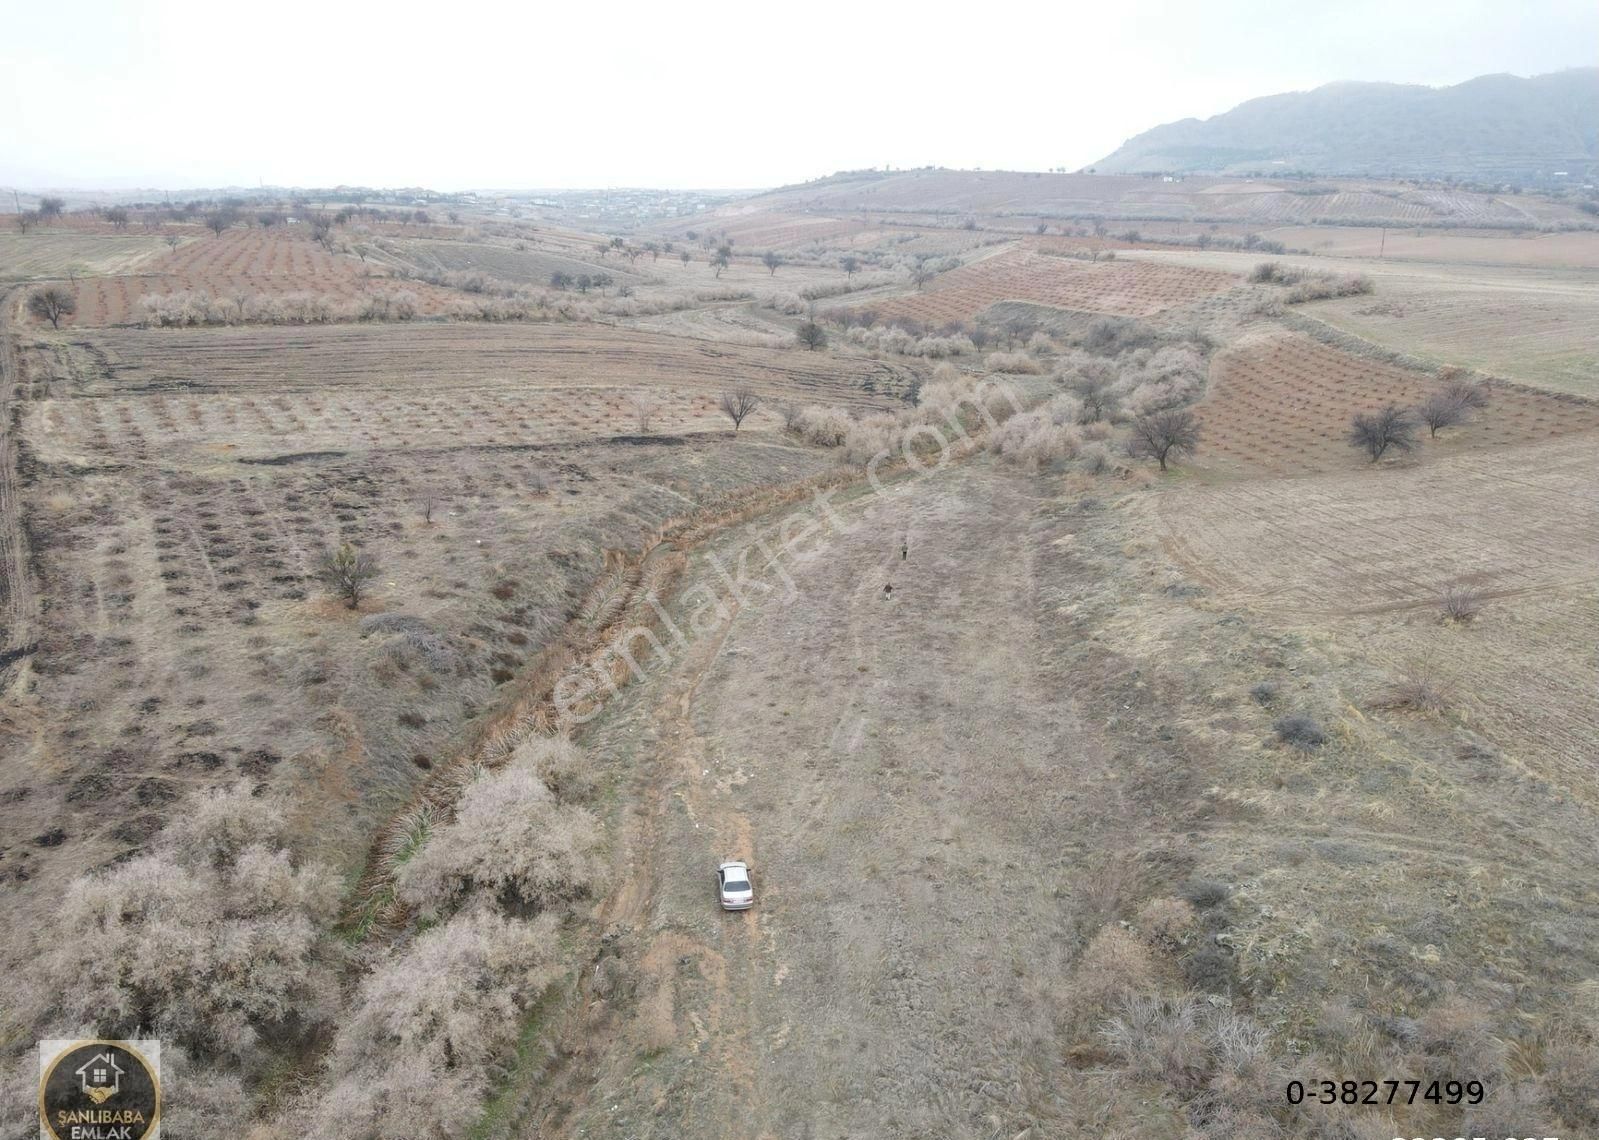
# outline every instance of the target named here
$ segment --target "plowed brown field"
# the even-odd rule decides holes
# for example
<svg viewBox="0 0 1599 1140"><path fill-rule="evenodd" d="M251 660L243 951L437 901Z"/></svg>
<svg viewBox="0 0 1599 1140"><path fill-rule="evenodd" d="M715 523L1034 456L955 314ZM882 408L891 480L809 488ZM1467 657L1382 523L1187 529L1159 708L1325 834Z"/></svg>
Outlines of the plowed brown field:
<svg viewBox="0 0 1599 1140"><path fill-rule="evenodd" d="M1348 353L1297 333L1272 333L1249 338L1218 353L1212 363L1209 394L1198 408L1203 430L1201 463L1226 470L1288 473L1355 469L1366 465L1366 458L1345 441L1352 414L1393 403L1406 406L1419 402L1435 384L1426 375ZM1437 441L1424 438L1413 459L1464 448L1498 447L1599 430L1599 404L1507 384L1493 385L1490 407L1472 423L1443 431Z"/></svg>
<svg viewBox="0 0 1599 1140"><path fill-rule="evenodd" d="M365 276L360 261L326 252L305 234L289 230L233 230L191 241L142 265L139 276L98 277L78 283L79 310L72 323L89 327L134 323L142 318L139 302L143 296L200 290L220 299L238 294L276 296L292 293L311 293L348 301L379 289L402 288L417 295L419 311L425 314L442 312L453 294L448 291L416 282L401 282Z"/></svg>
<svg viewBox="0 0 1599 1140"><path fill-rule="evenodd" d="M1145 317L1226 291L1238 282L1233 275L1212 270L1137 262L1093 262L1043 255L1027 250L1010 251L941 275L928 291L875 306L886 316L899 316L934 325L968 320L999 301L1022 301L1067 310Z"/></svg>

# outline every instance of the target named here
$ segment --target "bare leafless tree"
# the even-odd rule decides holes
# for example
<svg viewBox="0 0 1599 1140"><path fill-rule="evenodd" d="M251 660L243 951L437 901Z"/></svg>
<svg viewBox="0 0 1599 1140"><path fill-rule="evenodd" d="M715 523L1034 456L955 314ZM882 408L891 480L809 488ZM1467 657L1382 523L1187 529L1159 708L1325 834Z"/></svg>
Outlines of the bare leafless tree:
<svg viewBox="0 0 1599 1140"><path fill-rule="evenodd" d="M1107 363L1095 361L1084 365L1072 374L1067 381L1068 390L1078 397L1083 407L1081 418L1084 423L1096 422L1112 414L1116 401L1114 389L1117 378L1114 368Z"/></svg>
<svg viewBox="0 0 1599 1140"><path fill-rule="evenodd" d="M129 224L130 218L129 210L122 207L111 207L106 210L104 216L117 230L125 230Z"/></svg>
<svg viewBox="0 0 1599 1140"><path fill-rule="evenodd" d="M1467 409L1445 390L1438 390L1428 395L1418 406L1416 410L1418 418L1429 430L1429 438L1436 438L1438 431L1461 424L1467 419Z"/></svg>
<svg viewBox="0 0 1599 1140"><path fill-rule="evenodd" d="M773 409L776 413L787 431L796 431L801 420L802 410L800 406L791 402L784 402L773 405Z"/></svg>
<svg viewBox="0 0 1599 1140"><path fill-rule="evenodd" d="M1475 412L1487 407L1489 398L1485 387L1466 378L1460 369L1447 369L1442 375L1445 383L1427 396L1417 408L1417 415L1421 422L1428 427L1431 439L1436 437L1439 430L1468 422Z"/></svg>
<svg viewBox="0 0 1599 1140"><path fill-rule="evenodd" d="M20 233L25 233L40 221L40 217L37 211L29 210L14 215L14 221Z"/></svg>
<svg viewBox="0 0 1599 1140"><path fill-rule="evenodd" d="M646 392L638 392L628 398L628 407L634 416L639 434L646 435L651 433L653 417L660 411L660 402L654 394Z"/></svg>
<svg viewBox="0 0 1599 1140"><path fill-rule="evenodd" d="M53 328L59 328L60 318L76 313L77 299L69 289L54 285L49 285L34 291L29 297L27 303L28 312L36 318L50 321Z"/></svg>
<svg viewBox="0 0 1599 1140"><path fill-rule="evenodd" d="M826 346L828 340L826 331L819 323L813 320L807 320L798 327L796 334L797 341L808 349L814 351Z"/></svg>
<svg viewBox="0 0 1599 1140"><path fill-rule="evenodd" d="M1178 454L1191 453L1197 448L1200 435L1199 422L1192 412L1181 409L1167 409L1143 415L1134 420L1128 450L1133 455L1157 459L1161 471L1167 470L1168 460Z"/></svg>
<svg viewBox="0 0 1599 1140"><path fill-rule="evenodd" d="M846 273L847 279L852 278L854 274L859 270L860 266L859 259L853 255L847 255L840 259L840 266Z"/></svg>
<svg viewBox="0 0 1599 1140"><path fill-rule="evenodd" d="M720 410L733 422L736 434L744 420L761 406L761 398L747 388L742 387L722 393L719 403Z"/></svg>
<svg viewBox="0 0 1599 1140"><path fill-rule="evenodd" d="M218 237L236 222L236 216L232 211L224 210L219 210L205 215L205 225Z"/></svg>
<svg viewBox="0 0 1599 1140"><path fill-rule="evenodd" d="M1348 438L1350 444L1367 452L1372 463L1377 462L1390 448L1407 452L1414 448L1417 425L1405 409L1391 404L1376 413L1358 413L1353 417Z"/></svg>
<svg viewBox="0 0 1599 1140"><path fill-rule="evenodd" d="M783 259L776 253L772 251L767 251L762 258L763 265L769 269L770 275L775 276L775 272L783 263Z"/></svg>

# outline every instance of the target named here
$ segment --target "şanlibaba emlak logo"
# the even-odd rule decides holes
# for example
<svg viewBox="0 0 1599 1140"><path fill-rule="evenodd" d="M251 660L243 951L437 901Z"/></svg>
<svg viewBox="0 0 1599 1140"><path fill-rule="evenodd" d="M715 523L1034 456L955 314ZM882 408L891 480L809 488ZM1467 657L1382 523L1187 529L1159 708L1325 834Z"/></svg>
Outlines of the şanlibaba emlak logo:
<svg viewBox="0 0 1599 1140"><path fill-rule="evenodd" d="M40 1077L40 1140L159 1140L161 1098L159 1041L49 1040L39 1043Z"/></svg>

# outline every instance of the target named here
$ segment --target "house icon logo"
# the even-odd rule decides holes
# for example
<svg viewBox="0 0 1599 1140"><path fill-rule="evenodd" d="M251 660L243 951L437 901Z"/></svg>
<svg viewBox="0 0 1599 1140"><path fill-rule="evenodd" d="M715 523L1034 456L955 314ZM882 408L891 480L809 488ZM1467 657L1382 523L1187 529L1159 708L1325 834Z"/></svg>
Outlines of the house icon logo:
<svg viewBox="0 0 1599 1140"><path fill-rule="evenodd" d="M85 1039L81 1040L48 1040L39 1042L39 1140L161 1140L160 1041Z"/></svg>
<svg viewBox="0 0 1599 1140"><path fill-rule="evenodd" d="M120 1091L120 1082L124 1069L118 1062L113 1052L108 1051L97 1054L74 1071L80 1079L81 1091L96 1104L101 1104Z"/></svg>

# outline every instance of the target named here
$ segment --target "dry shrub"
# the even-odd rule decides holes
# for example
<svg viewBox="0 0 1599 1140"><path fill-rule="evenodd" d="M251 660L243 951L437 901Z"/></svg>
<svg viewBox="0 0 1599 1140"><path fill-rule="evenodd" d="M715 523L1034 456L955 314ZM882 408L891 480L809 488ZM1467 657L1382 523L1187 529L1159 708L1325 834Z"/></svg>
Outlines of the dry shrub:
<svg viewBox="0 0 1599 1140"><path fill-rule="evenodd" d="M1080 447L1077 454L1077 465L1080 470L1092 475L1117 474L1125 470L1126 466L1105 441L1091 440Z"/></svg>
<svg viewBox="0 0 1599 1140"><path fill-rule="evenodd" d="M336 914L340 884L320 865L296 866L285 848L283 810L272 800L254 798L245 780L232 788L194 794L182 805L149 854L73 882L62 899L35 965L38 992L55 995L58 1016L98 1026L103 1034L131 1035L140 1028L203 1053L241 1056L253 1050L261 1033L291 1020L313 1025L329 1018L337 1000L331 950L319 936L319 924Z"/></svg>
<svg viewBox="0 0 1599 1140"><path fill-rule="evenodd" d="M407 948L378 966L363 982L336 1036L327 1065L331 1085L312 1108L304 1133L336 1140L369 1140L373 1137L462 1136L476 1121L494 1069L509 1064L524 1013L559 971L552 965L559 951L556 921L546 914L530 922L509 919L482 908L458 913L447 922L420 935Z"/></svg>
<svg viewBox="0 0 1599 1140"><path fill-rule="evenodd" d="M1044 407L1009 418L989 436L988 449L1010 462L1023 464L1034 470L1074 457L1081 443L1081 435L1074 426L1081 405L1071 396L1058 396Z"/></svg>
<svg viewBox="0 0 1599 1140"><path fill-rule="evenodd" d="M29 1038L25 1050L0 1065L0 1135L9 1138L31 1138L39 1134L38 1082L39 1074L37 1055ZM91 1026L83 1026L80 1031L55 1028L46 1031L50 1036L68 1040L93 1039L99 1035Z"/></svg>
<svg viewBox="0 0 1599 1140"><path fill-rule="evenodd" d="M1200 395L1208 372L1208 363L1202 353L1191 343L1164 346L1152 351L1139 349L1123 359L1125 367L1117 386L1123 408L1128 414L1136 416L1173 408L1190 403Z"/></svg>
<svg viewBox="0 0 1599 1140"><path fill-rule="evenodd" d="M892 455L896 451L902 434L893 415L877 415L851 424L844 438L842 459L848 464L862 466L869 464L875 457Z"/></svg>
<svg viewBox="0 0 1599 1140"><path fill-rule="evenodd" d="M424 847L401 866L395 880L399 898L429 917L455 906L475 887L540 909L585 894L599 874L595 854L601 837L595 818L584 808L559 804L537 769L540 761L549 759L548 749L519 749L501 771L485 774L467 786L458 802L454 822L434 828Z"/></svg>
<svg viewBox="0 0 1599 1140"><path fill-rule="evenodd" d="M1550 1120L1550 1108L1542 1088L1530 1080L1496 1086L1483 1079L1491 1092L1481 1105L1467 1107L1461 1131L1468 1136L1520 1137L1531 1133L1536 1125L1542 1134L1553 1127L1543 1123Z"/></svg>
<svg viewBox="0 0 1599 1140"><path fill-rule="evenodd" d="M1544 1084L1553 1107L1567 1126L1573 1129L1584 1128L1591 1133L1599 1134L1599 1042L1591 1032L1574 1032L1560 1034L1544 1048Z"/></svg>
<svg viewBox="0 0 1599 1140"><path fill-rule="evenodd" d="M1163 949L1175 950L1185 945L1197 925L1197 916L1193 905L1184 899L1166 897L1152 900L1141 909L1137 917L1136 926L1148 942Z"/></svg>
<svg viewBox="0 0 1599 1140"><path fill-rule="evenodd" d="M989 354L985 359L984 365L991 372L1025 375L1037 375L1044 371L1043 367L1031 356L1024 352L998 352Z"/></svg>
<svg viewBox="0 0 1599 1140"><path fill-rule="evenodd" d="M1302 751L1309 751L1326 744L1327 734L1320 724L1313 718L1307 715L1296 714L1279 718L1274 724L1274 730L1280 742Z"/></svg>
<svg viewBox="0 0 1599 1140"><path fill-rule="evenodd" d="M1001 423L1023 410L1025 406L1021 393L1014 385L1004 381L990 381L985 382L976 389L984 419L990 424Z"/></svg>
<svg viewBox="0 0 1599 1140"><path fill-rule="evenodd" d="M873 352L888 353L932 359L938 359L975 353L977 348L970 338L964 335L946 336L917 336L900 327L869 327L857 326L848 329L846 339L851 343Z"/></svg>
<svg viewBox="0 0 1599 1140"><path fill-rule="evenodd" d="M1270 1041L1268 1032L1254 1021L1222 1007L1202 1006L1192 994L1171 998L1141 993L1123 998L1118 1015L1105 1022L1102 1031L1108 1046L1136 1079L1161 1082L1179 1093L1194 1092L1218 1074L1241 1072L1265 1059Z"/></svg>
<svg viewBox="0 0 1599 1140"><path fill-rule="evenodd" d="M1076 967L1071 988L1075 1005L1081 1010L1100 1016L1126 996L1152 988L1156 981L1156 968L1148 948L1120 925L1107 925L1099 930L1090 941Z"/></svg>
<svg viewBox="0 0 1599 1140"><path fill-rule="evenodd" d="M218 1121L246 1122L254 1113L254 1103L239 1076L213 1069L193 1061L181 1047L168 1045L162 1051L163 1099L161 1117L161 1135L172 1140L195 1140L216 1134Z"/></svg>
<svg viewBox="0 0 1599 1140"><path fill-rule="evenodd" d="M1476 589L1456 585L1446 588L1440 599L1440 607L1445 618L1456 623L1464 624L1474 620L1481 610L1481 595Z"/></svg>
<svg viewBox="0 0 1599 1140"><path fill-rule="evenodd" d="M784 430L792 433L799 430L802 409L797 405L791 402L774 402L770 405L771 409L778 417L783 426Z"/></svg>
<svg viewBox="0 0 1599 1140"><path fill-rule="evenodd" d="M837 447L843 444L853 423L848 413L840 409L811 405L799 412L796 420L795 429L807 443L826 447Z"/></svg>
<svg viewBox="0 0 1599 1140"><path fill-rule="evenodd" d="M1493 1035L1493 1029L1503 1020L1492 1017L1477 1004L1460 997L1445 1000L1418 1019L1420 1047L1425 1051L1427 1072L1432 1076L1442 1078L1467 1073L1492 1087L1504 1071L1508 1051L1504 1043Z"/></svg>
<svg viewBox="0 0 1599 1140"><path fill-rule="evenodd" d="M580 802L592 799L598 788L598 773L595 766L577 745L565 736L534 736L523 742L516 750L511 763L532 768L561 802Z"/></svg>
<svg viewBox="0 0 1599 1140"><path fill-rule="evenodd" d="M653 393L641 391L631 394L627 400L627 407L633 416L639 434L646 435L651 432L653 420L660 412L662 408L661 400Z"/></svg>
<svg viewBox="0 0 1599 1140"><path fill-rule="evenodd" d="M1427 665L1414 665L1406 668L1398 679L1383 692L1378 701L1379 707L1407 710L1427 715L1437 715L1446 712L1453 702L1448 684Z"/></svg>
<svg viewBox="0 0 1599 1140"><path fill-rule="evenodd" d="M805 312L808 303L797 294L785 292L775 292L761 295L758 302L759 306L785 315L798 315Z"/></svg>

